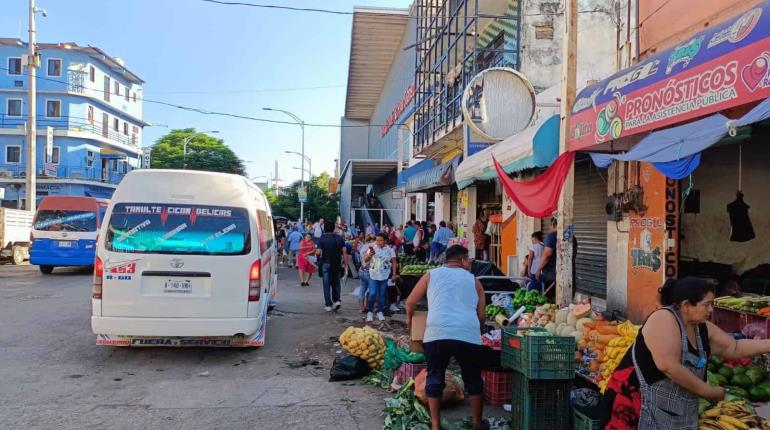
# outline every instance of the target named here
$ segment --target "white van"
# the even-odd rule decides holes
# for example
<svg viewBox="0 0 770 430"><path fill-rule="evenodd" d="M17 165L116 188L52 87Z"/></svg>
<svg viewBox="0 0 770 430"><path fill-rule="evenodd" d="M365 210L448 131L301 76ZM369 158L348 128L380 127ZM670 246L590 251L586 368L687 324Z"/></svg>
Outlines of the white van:
<svg viewBox="0 0 770 430"><path fill-rule="evenodd" d="M268 306L277 293L277 265L272 216L266 197L259 188L242 176L210 172L148 169L131 171L121 182L111 200L98 237L93 280L91 324L99 345L124 346L260 346L264 345Z"/></svg>

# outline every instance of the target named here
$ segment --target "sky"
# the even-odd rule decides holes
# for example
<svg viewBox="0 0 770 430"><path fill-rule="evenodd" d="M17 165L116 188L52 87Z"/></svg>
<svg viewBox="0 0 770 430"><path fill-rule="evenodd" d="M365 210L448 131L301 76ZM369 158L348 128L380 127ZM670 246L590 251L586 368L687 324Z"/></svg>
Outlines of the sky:
<svg viewBox="0 0 770 430"><path fill-rule="evenodd" d="M210 4L199 0L36 0L38 8L47 9L47 17L37 16L38 42L72 42L99 47L112 56L122 58L127 68L143 79L145 98L210 110L280 120L292 120L281 113L262 111L263 107L288 110L308 123L339 125L344 109L352 16ZM279 164L279 177L286 183L300 178L300 157L283 151L301 151L300 126L264 123L202 114L144 103L144 119L155 125L144 129L143 146L149 146L171 129L192 127L200 131L215 130L246 164L248 175L258 181L273 173L276 159ZM305 127L305 154L312 159L312 173L332 172L339 150L339 128ZM353 11L353 6L407 7L411 0L245 0L254 3ZM3 0L0 18L0 37L27 37L27 0ZM333 88L280 91L274 90L329 86Z"/></svg>

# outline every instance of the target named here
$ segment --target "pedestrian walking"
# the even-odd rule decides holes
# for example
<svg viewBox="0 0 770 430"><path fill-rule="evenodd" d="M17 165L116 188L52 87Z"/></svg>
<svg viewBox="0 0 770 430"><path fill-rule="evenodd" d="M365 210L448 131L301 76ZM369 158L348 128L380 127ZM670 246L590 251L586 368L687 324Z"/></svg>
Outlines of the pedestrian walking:
<svg viewBox="0 0 770 430"><path fill-rule="evenodd" d="M430 258L432 262L437 262L448 247L449 240L453 237L453 233L447 226L445 221L441 221L438 228L433 237L431 244L431 256Z"/></svg>
<svg viewBox="0 0 770 430"><path fill-rule="evenodd" d="M300 245L297 257L297 264L301 286L309 286L310 279L317 269L315 253L316 245L311 234L306 233Z"/></svg>
<svg viewBox="0 0 770 430"><path fill-rule="evenodd" d="M374 316L373 312L375 303L379 304L376 316L379 321L384 321L384 314L387 303L388 284L388 280L396 281L398 264L396 256L391 247L387 244L385 234L378 234L376 238L374 246L370 247L364 256L364 261L369 263L369 271L370 279L367 298L367 309L368 311L366 320L369 322L373 321Z"/></svg>
<svg viewBox="0 0 770 430"><path fill-rule="evenodd" d="M369 288L370 276L369 271L370 261L366 261L365 257L369 249L374 246L375 238L373 235L367 235L365 241L366 242L359 245L359 256L361 263L359 274L360 286L358 296L360 311L362 314L366 313L366 302L367 292Z"/></svg>
<svg viewBox="0 0 770 430"><path fill-rule="evenodd" d="M542 231L536 231L531 236L531 243L529 247L529 251L527 261L527 271L526 275L530 280L528 287L529 290L536 289L542 292L543 290L542 283L539 279L535 277L534 272L540 265L540 262L543 256L545 247L543 243L543 235Z"/></svg>
<svg viewBox="0 0 770 430"><path fill-rule="evenodd" d="M342 266L343 256L347 254L347 249L343 238L334 233L335 227L334 222L328 221L324 225L324 232L318 241L317 252L319 266L323 280L323 288L325 308L327 312L334 310L338 310L341 306L341 288L340 277L342 270Z"/></svg>
<svg viewBox="0 0 770 430"><path fill-rule="evenodd" d="M536 268L534 274L535 279L542 283L547 295L551 297L555 295L555 289L550 286L555 283L556 277L556 260L557 238L557 222L556 218L552 218L551 223L551 230L545 238L543 254L539 263L537 266L533 265Z"/></svg>
<svg viewBox="0 0 770 430"><path fill-rule="evenodd" d="M480 214L477 218L473 226L472 230L474 241L475 251L476 255L476 259L485 260L486 254L486 224L482 214Z"/></svg>
<svg viewBox="0 0 770 430"><path fill-rule="evenodd" d="M408 255L413 255L415 247L413 243L417 230L412 220L408 221L404 230L403 245L404 253Z"/></svg>
<svg viewBox="0 0 770 430"><path fill-rule="evenodd" d="M407 325L411 327L415 307L427 295L428 311L425 332L423 336L423 347L427 361L427 372L426 391L431 417L431 429L440 430L440 404L445 385L445 372L452 357L460 364L462 376L472 409L473 429L484 429L485 425L482 420L483 406L483 383L479 358L483 354L481 338L481 325L485 319L485 298L482 286L469 271L470 261L468 250L460 245L453 245L446 250L446 262L444 266L430 271L421 278L407 299Z"/></svg>
<svg viewBox="0 0 770 430"><path fill-rule="evenodd" d="M290 269L297 265L297 256L300 248L300 244L302 240L302 232L301 234L296 226L289 235L287 240L289 244L289 260L288 265Z"/></svg>

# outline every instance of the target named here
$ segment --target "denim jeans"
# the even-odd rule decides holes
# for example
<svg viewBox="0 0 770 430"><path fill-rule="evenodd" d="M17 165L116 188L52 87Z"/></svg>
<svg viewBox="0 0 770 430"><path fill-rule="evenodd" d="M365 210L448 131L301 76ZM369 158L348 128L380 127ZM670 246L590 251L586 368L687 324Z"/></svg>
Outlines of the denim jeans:
<svg viewBox="0 0 770 430"><path fill-rule="evenodd" d="M371 279L369 283L368 293L367 308L368 312L373 312L375 301L378 302L378 312L385 312L387 298L388 280L377 280Z"/></svg>
<svg viewBox="0 0 770 430"><path fill-rule="evenodd" d="M325 304L325 306L332 306L334 302L340 301L340 292L341 288L340 279L340 274L339 270L332 270L330 263L323 263L321 268L323 275L323 289Z"/></svg>
<svg viewBox="0 0 770 430"><path fill-rule="evenodd" d="M370 280L369 273L365 271L359 271L359 275L360 285L358 297L359 302L363 303L366 296L367 290L368 292L369 284Z"/></svg>

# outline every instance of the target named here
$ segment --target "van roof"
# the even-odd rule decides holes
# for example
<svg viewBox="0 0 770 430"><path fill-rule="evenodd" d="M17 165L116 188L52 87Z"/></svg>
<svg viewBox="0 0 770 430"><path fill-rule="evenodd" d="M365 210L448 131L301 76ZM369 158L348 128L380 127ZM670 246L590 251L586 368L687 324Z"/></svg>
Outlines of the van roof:
<svg viewBox="0 0 770 430"><path fill-rule="evenodd" d="M243 206L244 201L253 200L254 192L259 196L266 206L267 199L259 188L240 175L225 173L189 170L157 169L138 169L132 171L125 176L114 193L112 200L116 202L161 202L172 201L179 204L199 204Z"/></svg>
<svg viewBox="0 0 770 430"><path fill-rule="evenodd" d="M109 200L83 196L46 196L38 206L38 210L82 210L87 209L97 210L100 203L101 204L108 204Z"/></svg>

